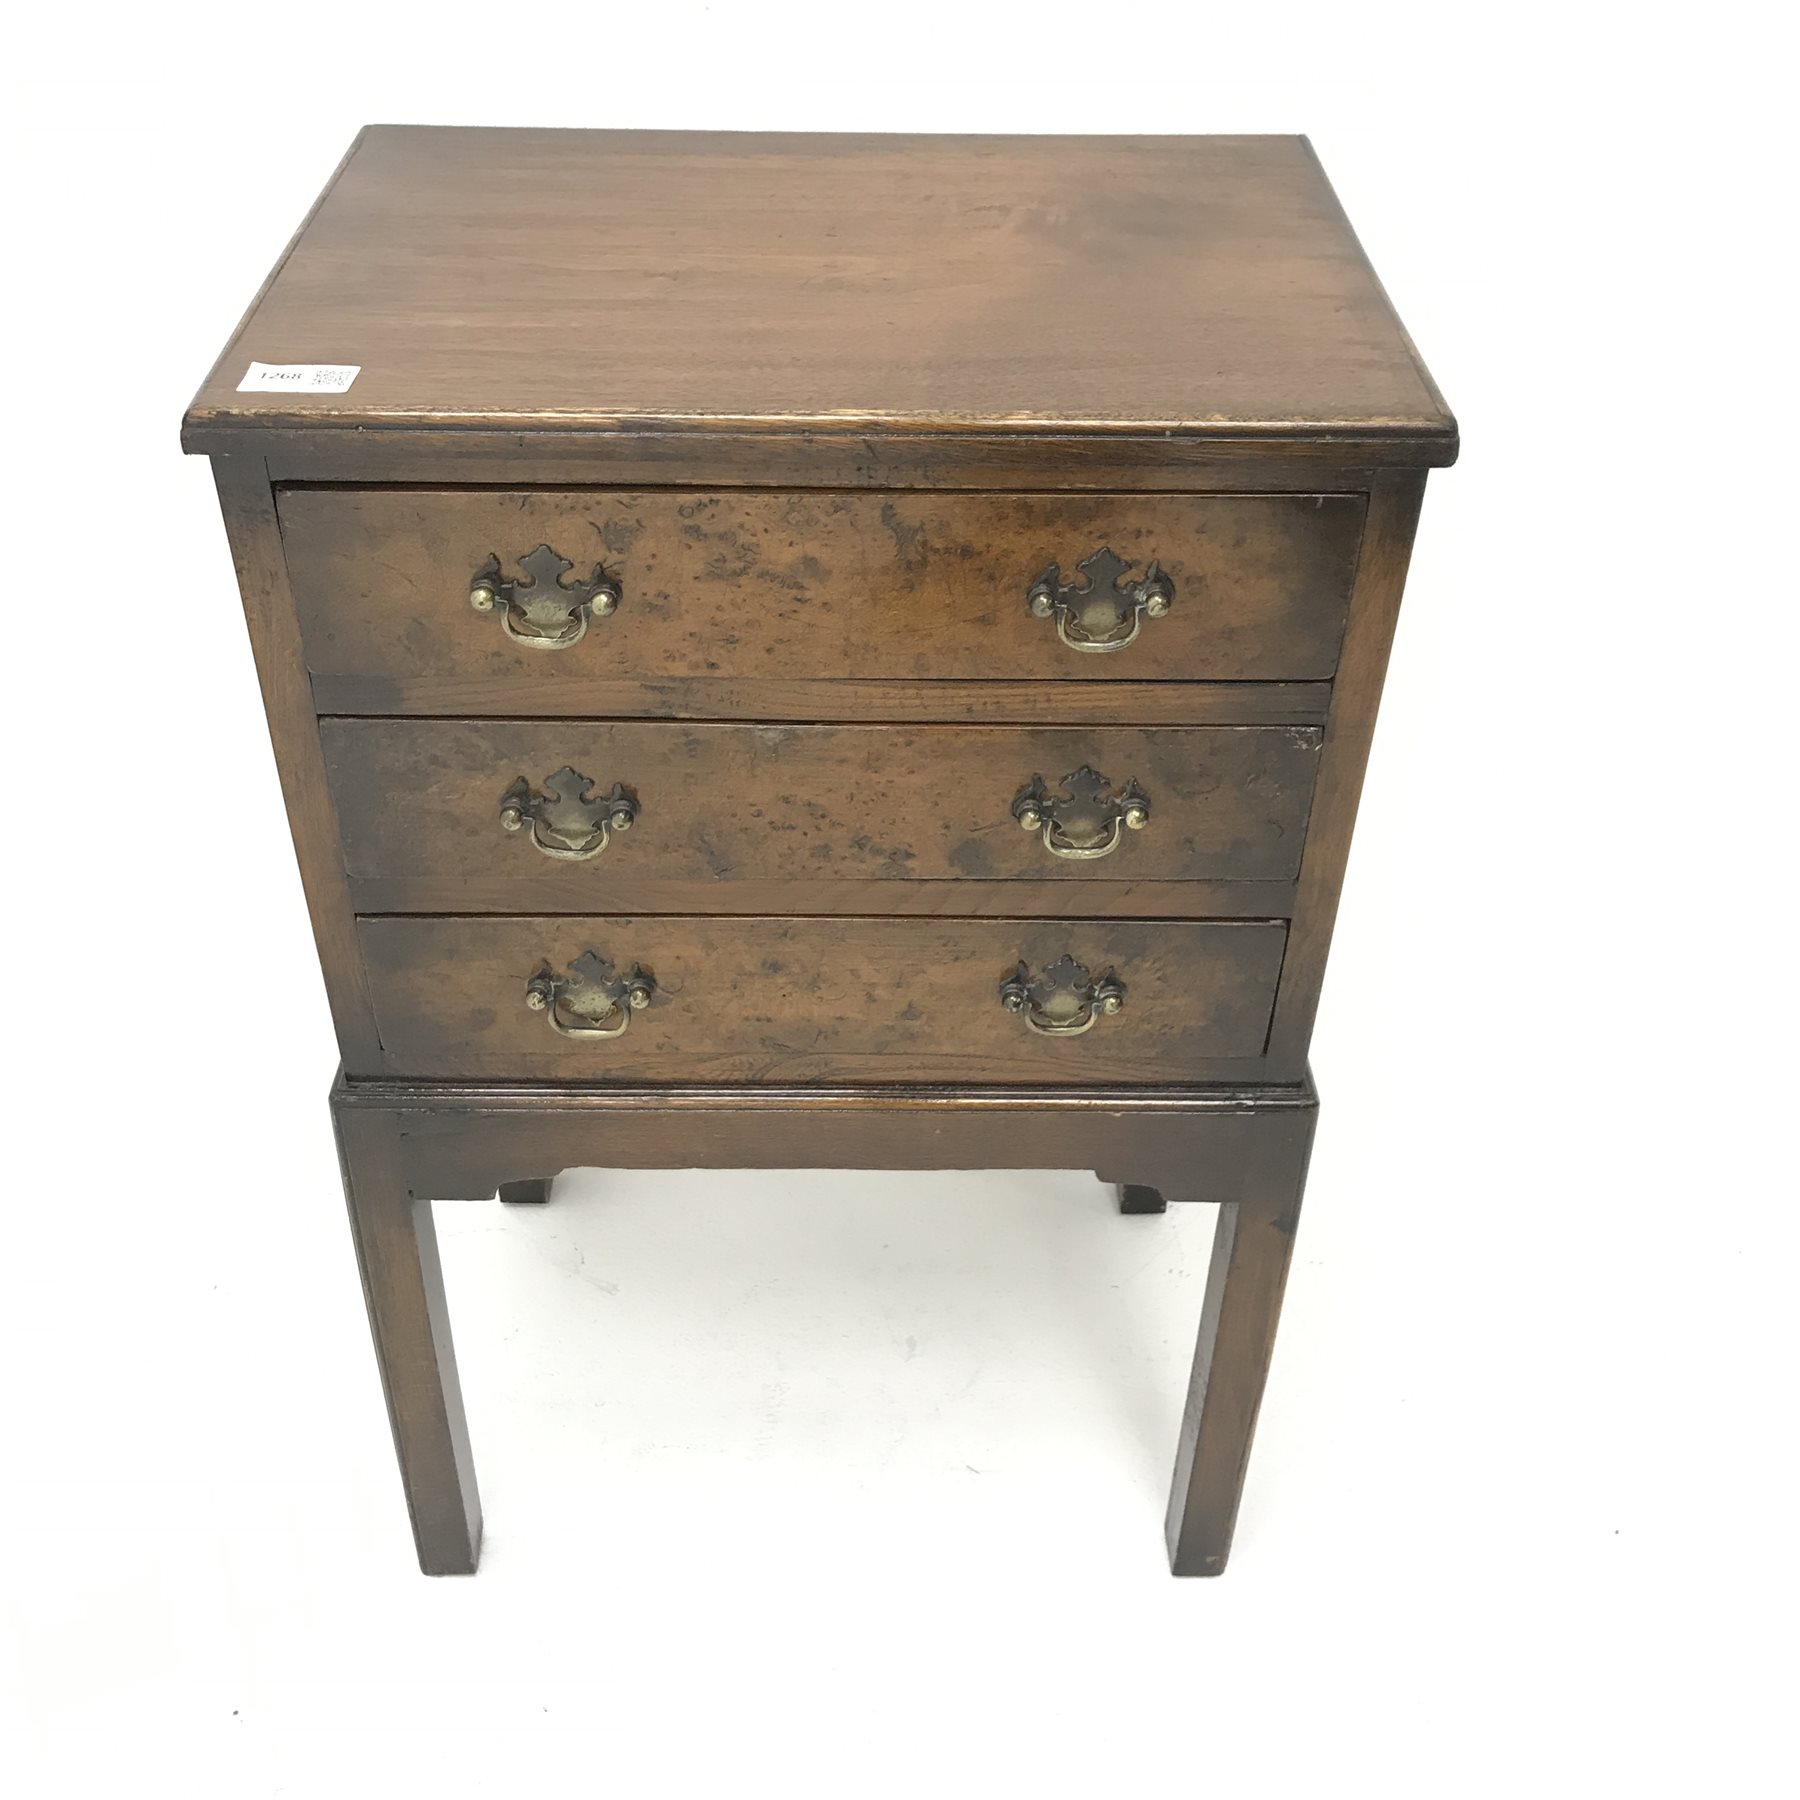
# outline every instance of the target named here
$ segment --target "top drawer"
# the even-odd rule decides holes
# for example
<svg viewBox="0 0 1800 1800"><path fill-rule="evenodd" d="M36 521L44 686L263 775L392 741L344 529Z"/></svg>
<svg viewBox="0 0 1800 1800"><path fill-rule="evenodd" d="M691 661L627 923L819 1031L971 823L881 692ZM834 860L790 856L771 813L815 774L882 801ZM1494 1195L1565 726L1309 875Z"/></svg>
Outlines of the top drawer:
<svg viewBox="0 0 1800 1800"><path fill-rule="evenodd" d="M1362 496L1083 495L565 490L526 492L289 488L278 495L281 532L320 711L576 713L595 709L604 684L739 680L1318 681L1334 673L1364 516ZM591 584L549 595L559 558L573 565L561 580Z"/></svg>

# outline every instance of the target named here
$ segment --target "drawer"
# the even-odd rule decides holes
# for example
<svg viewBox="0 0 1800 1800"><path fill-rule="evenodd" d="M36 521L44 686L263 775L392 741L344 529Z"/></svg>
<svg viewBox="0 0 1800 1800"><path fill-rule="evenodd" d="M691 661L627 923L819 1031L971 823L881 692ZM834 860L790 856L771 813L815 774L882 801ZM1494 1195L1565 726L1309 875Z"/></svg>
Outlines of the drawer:
<svg viewBox="0 0 1800 1800"><path fill-rule="evenodd" d="M767 1083L804 1082L1162 1083L1238 1074L1263 1051L1287 932L1282 922L856 919L820 923L799 918L507 917L475 919L363 918L357 925L387 1074L433 1079ZM622 987L634 969L642 975L637 1011ZM1006 1005L1001 986L1024 964L1025 978Z"/></svg>
<svg viewBox="0 0 1800 1800"><path fill-rule="evenodd" d="M327 719L320 728L351 881L419 885L418 894L364 910L596 910L581 897L656 881L1287 881L1298 871L1322 734L1306 727L1086 729ZM494 905L509 880L522 892Z"/></svg>
<svg viewBox="0 0 1800 1800"><path fill-rule="evenodd" d="M809 680L1326 681L1335 669L1366 506L1361 495L1012 495L798 492L438 491L284 488L277 498L283 543L319 710L328 713L576 714L621 711L605 699L615 684Z"/></svg>

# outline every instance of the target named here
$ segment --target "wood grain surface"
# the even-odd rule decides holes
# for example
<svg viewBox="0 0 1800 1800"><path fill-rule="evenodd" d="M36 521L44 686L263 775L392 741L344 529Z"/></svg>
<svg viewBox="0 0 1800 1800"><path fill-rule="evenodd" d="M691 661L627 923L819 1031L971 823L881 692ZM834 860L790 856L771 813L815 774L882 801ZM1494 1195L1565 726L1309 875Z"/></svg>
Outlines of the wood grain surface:
<svg viewBox="0 0 1800 1800"><path fill-rule="evenodd" d="M321 732L350 879L466 878L491 895L493 882L516 878L569 897L632 878L717 882L819 879L868 883L1036 880L1079 884L1197 880L1289 881L1298 869L1321 736L1315 728L1226 728L1175 730L763 725L326 719ZM1092 861L1059 858L1011 815L1016 795L1036 775L1053 795L1084 765L1101 771L1116 790L1135 780L1151 805L1147 826L1121 832L1112 853ZM522 778L541 796L551 775L568 766L588 778L597 797L622 785L639 805L637 820L588 861L556 861L534 846L530 828L508 832L498 822L502 798Z"/></svg>
<svg viewBox="0 0 1800 1800"><path fill-rule="evenodd" d="M1242 1170L1243 1198L1222 1200L1217 1217L1192 1374L1179 1437L1165 1531L1173 1574L1184 1576L1218 1576L1226 1567L1274 1344L1299 1219L1316 1115L1304 1109L1265 1116L1249 1146L1248 1167ZM1202 1184L1187 1189L1189 1197L1210 1197Z"/></svg>
<svg viewBox="0 0 1800 1800"><path fill-rule="evenodd" d="M333 1112L375 1112L395 1120L411 1192L434 1201L486 1201L502 1182L550 1178L566 1169L1089 1169L1103 1182L1143 1182L1181 1200L1226 1205L1253 1200L1268 1187L1269 1160L1255 1148L1264 1133L1317 1111L1317 1093L1305 1071L1292 1083L1236 1082L1168 1087L1091 1084L1032 1088L903 1084L707 1085L420 1082L339 1077L332 1094Z"/></svg>
<svg viewBox="0 0 1800 1800"><path fill-rule="evenodd" d="M1324 681L1335 669L1365 509L1360 496L1131 496L292 489L279 496L283 540L318 698L326 710L411 711L410 681L452 682L467 711L590 712L586 683L624 679L1167 681ZM566 650L521 646L468 600L472 576L493 555L515 579L518 560L544 543L588 576L598 562L623 591L617 610ZM1059 642L1055 622L1030 613L1027 594L1051 563L1072 583L1081 559L1108 547L1141 578L1155 561L1175 586L1168 616L1143 621L1136 641L1117 651L1082 653Z"/></svg>
<svg viewBox="0 0 1800 1800"><path fill-rule="evenodd" d="M349 885L353 905L362 914L619 913L711 914L721 916L861 916L878 909L882 916L961 918L989 917L1082 918L1103 905L1107 915L1120 918L1287 919L1294 913L1295 883L1277 881L1116 881L1100 889L1067 880L1011 880L891 881L876 887L864 880L662 880L633 875L602 857L581 886L526 870L502 877L474 878L455 874L352 879Z"/></svg>
<svg viewBox="0 0 1800 1800"><path fill-rule="evenodd" d="M1436 440L1385 438L1374 444L1309 437L1187 438L1164 431L1024 433L970 430L951 433L828 432L743 426L674 431L653 425L492 433L460 427L381 429L353 425L282 427L242 424L183 432L186 447L263 457L276 483L331 482L431 487L454 483L510 488L594 485L627 488L672 484L704 489L740 487L1008 491L1365 492L1377 467L1436 467L1446 456Z"/></svg>
<svg viewBox="0 0 1800 1800"><path fill-rule="evenodd" d="M664 680L595 677L580 681L581 716L608 719L748 720L769 723L823 721L1011 723L1185 725L1278 724L1323 725L1332 689L1329 682L1254 682L1106 681L1058 682L673 678ZM484 676L361 677L347 670L312 676L312 701L326 715L480 716L503 712L513 716L568 716L567 683L530 685Z"/></svg>
<svg viewBox="0 0 1800 1800"><path fill-rule="evenodd" d="M1286 931L1284 923L1081 920L789 919L609 918L362 919L359 925L387 1074L406 1077L587 1082L979 1081L1057 1085L1104 1081L1174 1082L1215 1077L1233 1061L1240 1079L1257 1079ZM545 962L557 973L588 950L623 967L638 963L655 978L657 995L621 1037L599 1042L565 1039L524 1003L527 984ZM1112 968L1128 987L1125 1009L1077 1038L1042 1038L999 1004L998 987L1022 959L1036 972L1069 953L1098 975Z"/></svg>
<svg viewBox="0 0 1800 1800"><path fill-rule="evenodd" d="M638 421L694 430L745 422L848 433L927 428L1158 430L1198 437L1267 434L1427 443L1441 461L1455 454L1455 425L1394 313L1305 140L1293 137L892 136L466 129L368 127L201 390L187 417L190 444L243 423L527 430ZM359 364L355 385L343 395L236 392L248 362Z"/></svg>
<svg viewBox="0 0 1800 1800"><path fill-rule="evenodd" d="M1372 496L1367 540L1359 568L1342 665L1334 688L1318 783L1303 858L1293 936L1284 968L1279 1010L1271 1032L1271 1044L1287 1061L1304 1057L1309 1046L1350 851L1354 824L1424 491L1424 473L1400 470L1382 475Z"/></svg>
<svg viewBox="0 0 1800 1800"><path fill-rule="evenodd" d="M292 596L288 586L274 499L261 464L253 457L217 457L213 472L261 689L272 748L338 1042L349 1067L369 1070L375 1063L377 1047L332 806Z"/></svg>
<svg viewBox="0 0 1800 1800"><path fill-rule="evenodd" d="M402 1136L396 1118L379 1112L333 1107L345 1195L369 1321L421 1569L431 1575L472 1573L477 1566L483 1525L430 1201L414 1195L410 1171L402 1160Z"/></svg>
<svg viewBox="0 0 1800 1800"><path fill-rule="evenodd" d="M214 463L344 1065L332 1100L358 1257L422 1568L472 1570L482 1529L430 1212L435 1199L541 1200L562 1168L1092 1169L1136 1198L1216 1201L1220 1215L1168 1520L1177 1573L1224 1568L1282 1299L1317 1102L1305 1061L1426 470L1455 460L1458 433L1302 138L852 136L370 127L358 138L197 396L182 435ZM538 544L619 583L620 605L565 651L520 646L468 598L490 556L507 578ZM1173 581L1173 608L1115 654L1082 654L1026 604L1033 582L1103 550ZM518 777L539 789L564 765L629 792L637 819L592 862L556 862L500 825L501 796ZM1055 791L1084 764L1149 793L1150 821L1104 860L1059 862L1011 814L1031 776ZM590 952L648 977L649 1003L616 1038L568 1038L527 991ZM1123 985L1124 1007L1080 1035L1046 1038L1001 1005L1001 983L1068 957ZM343 394L236 392L250 360L361 365Z"/></svg>

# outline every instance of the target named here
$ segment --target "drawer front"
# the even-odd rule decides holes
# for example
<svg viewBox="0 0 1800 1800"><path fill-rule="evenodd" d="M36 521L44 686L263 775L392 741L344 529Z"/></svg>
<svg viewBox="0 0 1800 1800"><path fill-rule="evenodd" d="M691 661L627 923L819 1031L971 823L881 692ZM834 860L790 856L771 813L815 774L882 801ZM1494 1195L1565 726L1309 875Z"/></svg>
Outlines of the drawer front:
<svg viewBox="0 0 1800 1800"><path fill-rule="evenodd" d="M1320 681L1334 674L1365 510L1362 496L995 495L892 493L331 490L285 488L278 501L284 547L320 711L571 714L612 710L582 699L616 683L757 680ZM544 606L561 559L569 589ZM541 545L557 555L523 565ZM1080 564L1108 551L1118 563Z"/></svg>
<svg viewBox="0 0 1800 1800"><path fill-rule="evenodd" d="M726 1083L971 1081L998 1084L1164 1083L1239 1075L1264 1049L1287 928L1281 922L863 919L718 919L584 916L480 919L362 918L358 927L387 1074L428 1079L548 1080L573 1083L711 1081ZM622 984L635 971L643 1010L633 1010ZM1001 985L1024 970L1006 1005Z"/></svg>
<svg viewBox="0 0 1800 1800"><path fill-rule="evenodd" d="M326 719L320 727L351 880L416 881L480 883L483 907L508 878L531 888L506 910L536 910L552 892L580 911L582 893L619 893L638 880L1068 881L1292 880L1304 837L1322 734L1314 728L1077 729Z"/></svg>

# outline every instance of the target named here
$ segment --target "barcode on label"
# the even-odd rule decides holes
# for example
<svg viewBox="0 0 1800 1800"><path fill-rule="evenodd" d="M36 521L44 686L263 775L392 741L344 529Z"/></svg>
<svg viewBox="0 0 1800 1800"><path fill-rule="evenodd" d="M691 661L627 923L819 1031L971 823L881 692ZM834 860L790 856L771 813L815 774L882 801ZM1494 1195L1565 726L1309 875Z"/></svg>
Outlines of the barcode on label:
<svg viewBox="0 0 1800 1800"><path fill-rule="evenodd" d="M272 365L253 361L237 388L237 392L264 392L285 391L337 393L345 392L360 372L360 365L295 364L291 365Z"/></svg>

